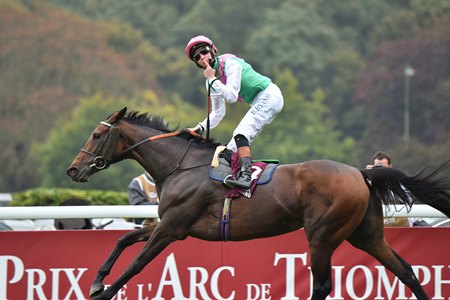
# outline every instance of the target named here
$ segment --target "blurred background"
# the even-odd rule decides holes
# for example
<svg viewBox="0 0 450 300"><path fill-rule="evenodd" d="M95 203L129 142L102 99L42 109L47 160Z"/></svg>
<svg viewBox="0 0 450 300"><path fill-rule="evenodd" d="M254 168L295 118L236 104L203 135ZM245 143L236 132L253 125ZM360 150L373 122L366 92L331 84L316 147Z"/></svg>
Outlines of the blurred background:
<svg viewBox="0 0 450 300"><path fill-rule="evenodd" d="M361 168L371 162L372 155L379 149L392 155L393 166L411 174L425 167L438 165L450 158L450 0L413 0L391 1L348 0L344 1L309 0L226 0L132 0L0 0L0 193L18 192L39 187L55 188L99 189L125 191L129 181L143 171L136 162L123 162L93 176L89 183L81 185L72 182L64 172L99 121L125 106L131 111L140 111L162 116L173 130L193 126L205 117L207 99L202 72L184 56L184 48L188 40L195 35L204 34L213 40L221 53L232 52L250 62L256 70L271 77L282 90L285 101L284 109L271 126L266 128L252 146L255 159L272 158L288 163L317 159L333 159ZM248 107L244 105L227 106L227 116L218 128L212 131L213 138L224 144L230 139L232 131Z"/></svg>

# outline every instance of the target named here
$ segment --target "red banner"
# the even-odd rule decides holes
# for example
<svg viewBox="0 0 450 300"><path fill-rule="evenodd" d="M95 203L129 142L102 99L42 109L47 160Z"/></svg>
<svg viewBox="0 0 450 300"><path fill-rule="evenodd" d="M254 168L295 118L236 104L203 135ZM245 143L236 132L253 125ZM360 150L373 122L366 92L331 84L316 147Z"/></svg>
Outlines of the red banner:
<svg viewBox="0 0 450 300"><path fill-rule="evenodd" d="M190 238L172 244L152 262L121 289L114 299L144 300L159 299L308 299L311 295L311 276L309 266L309 252L303 230L276 237L243 242L208 242ZM89 289L99 267L106 259L118 240L127 231L68 231L0 232L0 299L20 300L25 299L89 299ZM428 295L433 299L450 299L450 228L386 228L386 238L398 254L411 264ZM377 261L367 254L345 243L338 248L333 257L333 291L329 299L415 299L406 287ZM125 250L104 283L111 284L126 268L144 244L138 243Z"/></svg>

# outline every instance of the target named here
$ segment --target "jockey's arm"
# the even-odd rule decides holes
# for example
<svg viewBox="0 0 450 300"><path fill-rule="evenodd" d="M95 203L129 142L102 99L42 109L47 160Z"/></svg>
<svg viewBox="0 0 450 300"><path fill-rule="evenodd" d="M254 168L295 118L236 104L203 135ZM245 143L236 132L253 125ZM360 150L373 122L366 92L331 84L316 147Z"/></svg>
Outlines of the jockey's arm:
<svg viewBox="0 0 450 300"><path fill-rule="evenodd" d="M225 70L226 75L227 79L227 84L225 85L219 80L214 80L214 81L211 87L211 98L217 97L221 97L225 102L232 103L237 102L238 96L241 86L242 66L235 60L230 59L226 61ZM211 81L207 80L206 84L207 88Z"/></svg>
<svg viewBox="0 0 450 300"><path fill-rule="evenodd" d="M226 113L226 109L225 102L231 103L236 102L238 98L238 94L240 90L241 84L242 67L239 63L233 60L229 60L226 64L225 70L227 77L227 84L225 85L219 80L214 80L210 92L211 103L210 122L210 129L215 128L221 121L224 117ZM200 124L203 128L207 129L207 119L205 118ZM206 88L211 83L208 79L206 82Z"/></svg>
<svg viewBox="0 0 450 300"><path fill-rule="evenodd" d="M209 116L210 118L210 127L211 129L216 127L221 121L224 117L226 113L226 108L225 103L222 97L218 96L211 96L211 111ZM207 129L207 120L206 118L199 124L204 127L203 128Z"/></svg>

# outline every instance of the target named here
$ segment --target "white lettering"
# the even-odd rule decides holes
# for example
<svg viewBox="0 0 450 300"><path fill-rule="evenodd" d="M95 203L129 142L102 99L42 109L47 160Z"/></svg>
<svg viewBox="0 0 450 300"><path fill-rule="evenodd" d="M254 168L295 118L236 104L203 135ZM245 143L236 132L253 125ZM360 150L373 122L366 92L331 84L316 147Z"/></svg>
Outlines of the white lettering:
<svg viewBox="0 0 450 300"><path fill-rule="evenodd" d="M421 285L427 285L431 280L431 272L429 268L425 266L421 265L413 265L412 268L417 278L419 279L423 277L423 280L421 281L419 280ZM423 276L419 275L423 272Z"/></svg>
<svg viewBox="0 0 450 300"><path fill-rule="evenodd" d="M247 284L247 300L254 300L258 299L258 298L260 294L259 288L257 284Z"/></svg>
<svg viewBox="0 0 450 300"><path fill-rule="evenodd" d="M442 285L445 284L450 284L450 280L443 280L442 277L442 269L445 267L442 265L438 265L436 266L432 266L435 272L434 284L435 286L435 294L433 298L434 299L450 299L450 298L444 298L442 295ZM450 266L446 266L449 268L450 268Z"/></svg>
<svg viewBox="0 0 450 300"><path fill-rule="evenodd" d="M262 169L260 167L256 166L252 166L252 170L253 170L251 177L252 180L258 179L259 176L262 171Z"/></svg>
<svg viewBox="0 0 450 300"><path fill-rule="evenodd" d="M231 276L235 277L234 269L233 267L225 266L217 269L213 274L211 278L211 291L215 299L222 300L230 300L235 298L235 292L234 290L228 298L224 298L220 293L218 287L219 277L223 271L229 271L231 275Z"/></svg>
<svg viewBox="0 0 450 300"><path fill-rule="evenodd" d="M148 297L142 298L144 297L143 294L143 290L144 284L139 284L137 285L138 289L138 300L148 300ZM152 284L147 284L147 290L150 292L152 288Z"/></svg>
<svg viewBox="0 0 450 300"><path fill-rule="evenodd" d="M262 290L261 297L262 295L261 299L264 300L269 300L272 298L268 295L270 295L270 289L271 285L269 284L261 284L261 292ZM269 296L268 298L266 297Z"/></svg>
<svg viewBox="0 0 450 300"><path fill-rule="evenodd" d="M75 269L79 271L78 276L74 275L75 268L51 268L50 270L52 273L52 295L51 299L57 300L62 298L59 297L59 285L60 273L61 271L66 274L70 284L71 284L70 289L66 295L63 299L71 299L70 297L72 293L75 293L76 299L86 299L82 292L81 288L78 281L79 281L82 275L88 268L83 268Z"/></svg>
<svg viewBox="0 0 450 300"><path fill-rule="evenodd" d="M271 299L270 294L270 284L263 284L259 285L255 284L247 284L247 296L246 300L269 300Z"/></svg>
<svg viewBox="0 0 450 300"><path fill-rule="evenodd" d="M312 297L313 285L314 279L313 281L313 276L312 272L311 267L308 267L308 268L310 275L310 286L309 291L310 289L310 294L308 298L306 299L310 300Z"/></svg>
<svg viewBox="0 0 450 300"><path fill-rule="evenodd" d="M394 293L397 285L398 285L399 295L400 299L406 299L405 291L405 287L404 286L399 280L396 276L395 276L391 285L388 275L384 266L376 266L374 267L378 270L377 287L377 296L376 294L375 300L379 300L386 299L382 295L382 287L386 293L388 299L394 299Z"/></svg>
<svg viewBox="0 0 450 300"><path fill-rule="evenodd" d="M68 268L70 269L63 269L67 276L71 285L71 286L65 298L63 299L71 299L70 297L73 291L74 295L75 293L76 299L85 299L84 295L83 294L79 285L79 281L82 275L86 270L87 272L87 268L77 268L78 272L79 272L77 276L75 278L74 270L76 269L72 268Z"/></svg>
<svg viewBox="0 0 450 300"><path fill-rule="evenodd" d="M306 264L307 253L306 252L302 254L284 254L276 253L274 265L277 266L279 259L286 259L286 292L285 296L280 299L282 300L295 300L299 299L295 294L295 259L299 258L302 262L304 267Z"/></svg>
<svg viewBox="0 0 450 300"><path fill-rule="evenodd" d="M125 284L126 285L122 286L116 294L117 295L113 296L112 300L128 300L126 299L128 298L122 299L122 296L125 296L126 294L127 285ZM105 284L105 289L107 289L112 285L107 284Z"/></svg>
<svg viewBox="0 0 450 300"><path fill-rule="evenodd" d="M271 282L267 283L247 282L244 287L233 284L235 273L234 267L224 266L214 270L206 267L188 267L183 271L188 271L190 277L182 283L174 253L170 254L166 259L165 264L160 276L157 292L153 291L151 283L135 284L136 288L128 289L128 296L126 285L120 289L114 299L119 300L128 300L127 296L139 300L168 299L167 294L172 295L173 299L186 299L190 300L205 299L229 300L235 299L237 293L242 293L242 299L251 300L271 300L271 288L276 292L278 299L310 299L313 288L313 283L312 273L307 265L307 252L291 254L275 253L273 265L281 269L281 274L285 273L285 278L281 277L275 284ZM19 257L7 255L0 256L0 299L10 299L14 298L59 300L86 299L83 293L85 289L83 278L87 272L88 268L60 268L40 269L36 268L26 269L23 261ZM341 266L332 266L333 290L327 300L350 299L366 299L371 298L376 300L393 299L398 300L417 299L402 282L383 266L370 266L358 265L351 267ZM447 290L450 286L450 265L414 265L412 268L420 283L428 288L429 298L439 300L450 300ZM310 273L310 277L302 275L303 269ZM21 296L15 294L19 289ZM307 281L310 280L309 291ZM187 299L184 294L188 295Z"/></svg>
<svg viewBox="0 0 450 300"><path fill-rule="evenodd" d="M205 283L207 282L209 275L208 277L208 272L206 269L199 267L192 267L187 269L190 271L190 295L189 299L196 300L197 300L196 293L197 289L198 289L202 299L208 300L211 299L208 295L207 290L206 292ZM200 280L201 281L197 282L197 275L198 271L200 274Z"/></svg>
<svg viewBox="0 0 450 300"><path fill-rule="evenodd" d="M36 299L34 295L34 291L35 291L38 298L37 299L45 300L49 298L45 296L42 287L46 280L46 276L44 271L40 269L28 269L24 271L28 273L27 290L27 299ZM37 276L37 282L35 282L35 273Z"/></svg>
<svg viewBox="0 0 450 300"><path fill-rule="evenodd" d="M52 290L51 294L52 294L51 298L52 300L56 299L60 299L59 294L59 284L60 286L59 279L59 274L62 269L61 269L54 268L49 270L52 272ZM84 297L83 298L84 300Z"/></svg>
<svg viewBox="0 0 450 300"><path fill-rule="evenodd" d="M117 293L116 295L117 299L118 300L127 300L128 298L126 296L127 285L124 285Z"/></svg>
<svg viewBox="0 0 450 300"><path fill-rule="evenodd" d="M14 256L6 256L0 256L0 299L7 299L7 287L8 283L13 284L18 282L22 277L24 273L24 265L21 259ZM7 274L8 276L8 260L13 264L13 270L14 270L12 278L8 281Z"/></svg>
<svg viewBox="0 0 450 300"><path fill-rule="evenodd" d="M172 299L185 299L182 291L181 284L174 255L172 252L166 259L166 263L163 270L160 283L158 287L157 293L153 300L161 300L165 299L162 296L163 290L166 285L171 286L173 290L174 296ZM171 279L165 279L169 273Z"/></svg>
<svg viewBox="0 0 450 300"><path fill-rule="evenodd" d="M346 286L348 294L352 299L367 299L373 289L373 278L369 268L365 266L360 265L352 268L350 270L347 276L346 281ZM364 294L361 296L357 296L354 290L354 277L357 270L362 270L364 275L366 279L366 282Z"/></svg>
<svg viewBox="0 0 450 300"><path fill-rule="evenodd" d="M333 292L334 296L332 297L330 296L326 299L331 300L339 300L344 299L342 295L342 271L344 268L344 266L336 266L331 269L334 271L334 278L335 280L333 286L334 287Z"/></svg>

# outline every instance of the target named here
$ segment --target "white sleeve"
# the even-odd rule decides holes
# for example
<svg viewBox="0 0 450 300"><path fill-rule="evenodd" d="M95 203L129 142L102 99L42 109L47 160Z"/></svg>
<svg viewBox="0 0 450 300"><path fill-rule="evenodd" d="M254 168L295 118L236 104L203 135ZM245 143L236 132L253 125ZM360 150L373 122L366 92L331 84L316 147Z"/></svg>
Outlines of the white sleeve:
<svg viewBox="0 0 450 300"><path fill-rule="evenodd" d="M225 102L222 97L212 96L211 97L211 111L209 116L210 118L210 128L212 129L216 127L224 117L226 113L226 109ZM200 123L206 131L207 127L207 118L206 118L201 122Z"/></svg>
<svg viewBox="0 0 450 300"><path fill-rule="evenodd" d="M213 80L213 84L211 85L210 96L211 101L210 124L211 129L215 128L221 121L224 117L226 113L226 109L225 102L232 103L237 101L241 85L242 66L238 62L234 60L227 60L225 69L227 80L227 84L225 85L219 80ZM207 118L200 123L203 128L207 129ZM210 80L206 80L206 86L207 90L210 83Z"/></svg>
<svg viewBox="0 0 450 300"><path fill-rule="evenodd" d="M227 80L226 86L219 80L214 81L211 87L211 98L217 97L221 97L225 102L232 103L237 101L239 92L241 87L242 66L234 59L230 59L226 61L225 70L224 69Z"/></svg>

